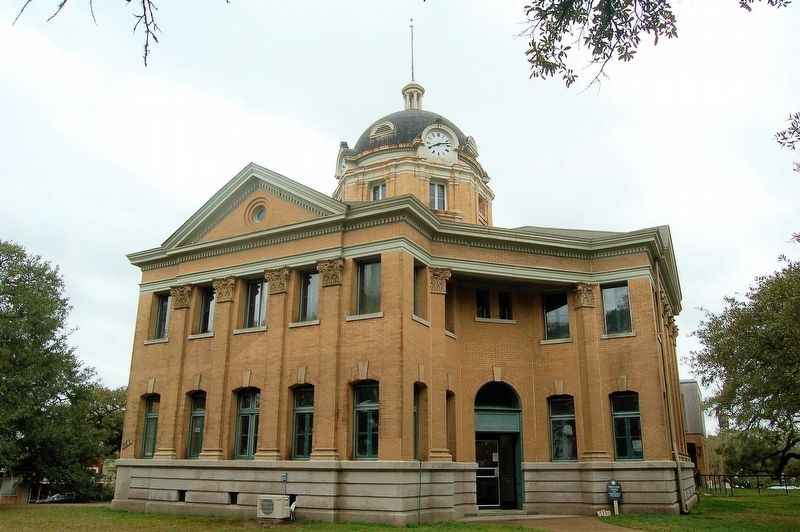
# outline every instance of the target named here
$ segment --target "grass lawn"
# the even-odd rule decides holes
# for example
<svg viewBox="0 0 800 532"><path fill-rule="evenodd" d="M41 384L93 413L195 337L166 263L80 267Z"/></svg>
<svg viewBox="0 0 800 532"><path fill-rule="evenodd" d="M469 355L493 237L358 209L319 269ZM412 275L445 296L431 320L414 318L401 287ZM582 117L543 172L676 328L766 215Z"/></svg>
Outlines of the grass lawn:
<svg viewBox="0 0 800 532"><path fill-rule="evenodd" d="M641 530L660 531L749 531L800 531L800 496L763 496L740 494L733 496L705 494L689 515L677 516L655 515L623 515L601 519L605 522L619 526Z"/></svg>
<svg viewBox="0 0 800 532"><path fill-rule="evenodd" d="M74 505L27 505L25 506L0 506L0 530L75 531L88 532L98 530L108 530L114 532L139 531L179 531L228 530L274 528L293 532L303 530L326 531L395 530L390 526L364 523L337 523L303 522L273 524L261 523L255 520L231 520L208 517L147 514L113 511L105 507ZM450 523L414 526L414 531L446 531L465 530L477 532L482 531L499 531L524 530L520 527L477 523ZM534 529L523 529L529 532Z"/></svg>

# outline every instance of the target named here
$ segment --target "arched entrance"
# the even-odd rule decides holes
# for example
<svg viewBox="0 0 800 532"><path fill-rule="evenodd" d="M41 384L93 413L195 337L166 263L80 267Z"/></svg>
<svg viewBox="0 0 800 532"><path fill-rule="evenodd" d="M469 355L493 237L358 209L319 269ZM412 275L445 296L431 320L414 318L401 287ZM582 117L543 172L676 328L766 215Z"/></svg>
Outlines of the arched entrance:
<svg viewBox="0 0 800 532"><path fill-rule="evenodd" d="M521 464L521 411L519 398L513 388L502 382L489 382L478 391L475 400L475 431L476 459L478 466L476 473L476 494L478 507L484 509L517 509L522 507Z"/></svg>

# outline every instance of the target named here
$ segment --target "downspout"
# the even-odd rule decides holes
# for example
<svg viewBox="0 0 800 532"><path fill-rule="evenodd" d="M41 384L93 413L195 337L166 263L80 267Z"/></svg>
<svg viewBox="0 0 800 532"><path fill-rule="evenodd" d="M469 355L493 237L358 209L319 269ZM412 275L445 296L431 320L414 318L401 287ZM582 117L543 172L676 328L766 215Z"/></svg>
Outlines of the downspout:
<svg viewBox="0 0 800 532"><path fill-rule="evenodd" d="M669 389L667 378L667 369L663 333L665 329L659 300L657 298L656 305L657 323L660 323L659 343L662 357L662 379L664 387L669 419L668 423L670 434L672 453L675 464L680 510L682 514L688 513L682 476L680 456L677 448L674 423L674 410ZM657 286L658 289L656 298L660 297L660 287L661 279L658 261L655 261Z"/></svg>

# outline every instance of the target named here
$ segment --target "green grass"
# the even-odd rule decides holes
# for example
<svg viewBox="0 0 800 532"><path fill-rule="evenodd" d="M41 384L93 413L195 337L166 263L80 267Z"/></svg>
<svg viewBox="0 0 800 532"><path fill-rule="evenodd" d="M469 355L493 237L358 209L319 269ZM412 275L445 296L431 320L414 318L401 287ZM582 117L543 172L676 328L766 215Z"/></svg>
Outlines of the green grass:
<svg viewBox="0 0 800 532"><path fill-rule="evenodd" d="M302 530L326 531L393 530L391 526L366 523L339 523L305 522L271 524L259 522L255 520L231 520L222 518L135 513L111 510L106 507L71 505L26 505L24 506L0 506L0 530L74 531L87 532L98 530L109 530L113 532L142 531L170 531L227 530L277 528L294 532ZM414 526L414 531L442 531L465 530L477 532L484 531L499 531L524 530L520 527L478 523L444 523Z"/></svg>
<svg viewBox="0 0 800 532"><path fill-rule="evenodd" d="M689 515L678 516L658 515L637 515L625 514L608 518L602 518L602 521L615 525L639 530L692 532L697 531L793 531L800 530L800 497L784 496L780 497L749 495L744 495L742 489L735 497L709 494L704 495Z"/></svg>

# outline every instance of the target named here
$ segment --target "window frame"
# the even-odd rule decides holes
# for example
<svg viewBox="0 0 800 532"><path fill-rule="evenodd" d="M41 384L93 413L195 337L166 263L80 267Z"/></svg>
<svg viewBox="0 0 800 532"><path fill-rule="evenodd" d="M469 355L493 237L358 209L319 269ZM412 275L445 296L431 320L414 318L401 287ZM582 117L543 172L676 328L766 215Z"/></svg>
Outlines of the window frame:
<svg viewBox="0 0 800 532"><path fill-rule="evenodd" d="M370 188L370 201L377 201L381 200L386 199L386 183L382 181L383 182L377 182L372 184Z"/></svg>
<svg viewBox="0 0 800 532"><path fill-rule="evenodd" d="M208 285L201 288L198 327L198 334L212 333L213 331L216 301L216 295L213 286Z"/></svg>
<svg viewBox="0 0 800 532"><path fill-rule="evenodd" d="M447 184L442 182L429 182L429 207L435 210L447 210Z"/></svg>
<svg viewBox="0 0 800 532"><path fill-rule="evenodd" d="M310 270L300 272L300 298L298 312L298 322L316 321L319 316L319 296L320 276L319 272Z"/></svg>
<svg viewBox="0 0 800 532"><path fill-rule="evenodd" d="M603 311L604 331L606 336L615 336L633 334L633 325L632 312L630 298L630 289L627 282L604 285L601 286L601 295ZM615 291L624 287L627 303L626 307L619 307L616 303L613 309L608 310L609 303L611 303L611 295L607 299L607 294L614 294L614 304L619 300L619 296L617 296ZM609 326L611 316L617 323L613 331ZM624 313L627 313L627 324L624 321ZM626 324L627 330L624 329Z"/></svg>
<svg viewBox="0 0 800 532"><path fill-rule="evenodd" d="M544 336L545 340L567 340L571 338L569 318L569 301L567 291L563 292L554 292L542 294L542 309L544 321ZM558 312L557 316L560 316L560 311L563 307L566 321L563 321L557 317L558 323L556 323L556 328L561 328L564 323L566 326L566 335L550 335L550 321L549 316L551 312ZM548 300L558 296L563 296L563 305L548 310Z"/></svg>
<svg viewBox="0 0 800 532"><path fill-rule="evenodd" d="M292 440L292 459L299 460L305 460L309 459L312 451L313 437L313 418L314 408L313 404L315 399L313 386L308 385L296 387L293 391L293 417ZM311 405L298 405L301 393L306 393L311 392L312 398ZM306 449L305 453L299 452L297 443L300 436L302 436L303 444ZM301 420L305 430L302 434L299 431L301 424Z"/></svg>
<svg viewBox="0 0 800 532"><path fill-rule="evenodd" d="M200 391L190 394L190 401L187 449L187 458L198 458L202 451L204 431L205 426L206 404L207 397L205 392ZM202 406L198 405L200 397L202 400ZM199 436L195 437L197 433Z"/></svg>
<svg viewBox="0 0 800 532"><path fill-rule="evenodd" d="M381 263L380 259L373 259L371 260L358 261L357 266L356 313L357 315L377 313L381 311Z"/></svg>
<svg viewBox="0 0 800 532"><path fill-rule="evenodd" d="M644 460L643 443L643 436L638 392L620 392L610 395L613 439L613 444L616 460ZM617 401L631 398L635 399L636 405L636 410L626 410L617 408ZM622 456L619 452L619 443L623 440L627 453ZM619 433L618 428L621 424L622 434ZM638 432L638 438L634 437L634 432ZM639 441L637 451L635 441Z"/></svg>
<svg viewBox="0 0 800 532"><path fill-rule="evenodd" d="M238 460L252 460L257 450L258 440L258 429L260 413L260 390L251 388L242 390L237 393L236 428L234 438L234 452L233 459ZM247 439L245 452L241 453L242 434L243 422L247 422ZM245 397L251 397L251 406L245 408L242 406Z"/></svg>
<svg viewBox="0 0 800 532"><path fill-rule="evenodd" d="M550 423L551 453L551 461L555 462L574 461L578 461L577 452L577 443L574 396L566 395L548 397L548 411ZM554 414L553 409L554 403L568 401L571 407L571 413L560 413ZM562 457L558 456L567 453L559 452L559 446L560 444L562 452L566 443L571 451L569 457ZM567 434L567 439L564 438L563 426L570 427L572 434ZM557 430L561 437L557 439ZM560 430L556 427L560 424Z"/></svg>
<svg viewBox="0 0 800 532"><path fill-rule="evenodd" d="M380 418L379 414L380 408L379 383L372 381L354 384L353 389L353 460L377 460L379 456L380 428ZM360 394L374 388L376 401L359 401ZM359 452L359 436L363 432L366 436L364 453ZM363 421L366 425L362 431L362 418L360 414L364 414Z"/></svg>
<svg viewBox="0 0 800 532"><path fill-rule="evenodd" d="M158 421L160 410L160 395L152 395L145 398L142 437L142 444L140 457L144 459L153 459L157 447ZM159 406L154 408L155 404Z"/></svg>
<svg viewBox="0 0 800 532"><path fill-rule="evenodd" d="M268 300L268 282L264 279L251 279L246 282L246 287L243 328L262 328L266 326L266 315ZM254 294L254 287L258 284L258 292Z"/></svg>
<svg viewBox="0 0 800 532"><path fill-rule="evenodd" d="M171 303L171 294L168 292L164 292L155 294L156 305L153 326L153 334L152 339L159 340L164 340L168 339L168 332Z"/></svg>

